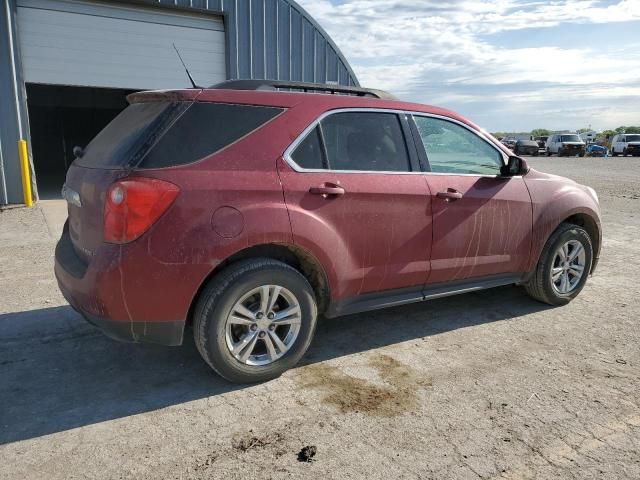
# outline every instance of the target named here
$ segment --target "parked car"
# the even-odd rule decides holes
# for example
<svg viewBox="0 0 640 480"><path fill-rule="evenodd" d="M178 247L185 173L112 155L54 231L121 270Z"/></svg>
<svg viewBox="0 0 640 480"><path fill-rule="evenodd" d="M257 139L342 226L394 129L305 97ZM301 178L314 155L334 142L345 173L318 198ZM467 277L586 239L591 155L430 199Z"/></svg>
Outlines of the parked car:
<svg viewBox="0 0 640 480"><path fill-rule="evenodd" d="M548 139L548 136L539 136L534 138L534 139L538 144L539 148L539 152L546 152L546 143Z"/></svg>
<svg viewBox="0 0 640 480"><path fill-rule="evenodd" d="M608 154L608 148L604 146L599 145L595 143L589 143L586 147L586 155L590 157L606 157Z"/></svg>
<svg viewBox="0 0 640 480"><path fill-rule="evenodd" d="M614 157L620 154L624 156L629 155L640 156L640 134L618 134L613 137L611 144L611 153Z"/></svg>
<svg viewBox="0 0 640 480"><path fill-rule="evenodd" d="M555 154L559 156L578 156L582 157L585 155L586 145L582 140L578 134L552 134L546 143L546 151L548 156Z"/></svg>
<svg viewBox="0 0 640 480"><path fill-rule="evenodd" d="M537 156L539 151L539 146L537 141L531 140L518 140L515 145L513 150L516 155L532 155Z"/></svg>
<svg viewBox="0 0 640 480"><path fill-rule="evenodd" d="M238 383L272 379L297 364L311 343L318 317L333 317L505 285L522 285L533 298L551 305L565 305L577 296L598 262L601 240L599 204L595 191L572 180L536 171L469 120L448 110L398 101L380 92L349 87L258 81L231 81L212 88L135 93L129 96L130 105L84 148L68 170L64 191L69 215L55 253L55 272L62 294L85 319L119 340L181 345L186 325L191 324L197 348L206 362L224 378Z"/></svg>
<svg viewBox="0 0 640 480"><path fill-rule="evenodd" d="M501 143L504 145L508 148L512 150L514 149L517 142L517 139L514 137L506 137L501 140Z"/></svg>

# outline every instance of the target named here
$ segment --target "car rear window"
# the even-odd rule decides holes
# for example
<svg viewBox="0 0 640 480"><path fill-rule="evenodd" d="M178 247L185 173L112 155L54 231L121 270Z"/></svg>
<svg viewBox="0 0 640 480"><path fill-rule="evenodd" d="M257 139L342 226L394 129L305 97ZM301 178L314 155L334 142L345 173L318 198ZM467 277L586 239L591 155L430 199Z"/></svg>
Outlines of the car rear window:
<svg viewBox="0 0 640 480"><path fill-rule="evenodd" d="M186 164L194 162L224 148L255 130L280 113L282 109L278 108L233 104L190 102L144 102L130 105L102 130L88 145L82 158L76 159L78 165L93 168L122 168L126 167L159 168Z"/></svg>
<svg viewBox="0 0 640 480"><path fill-rule="evenodd" d="M255 130L282 112L280 108L232 104L196 102L183 114L174 123L144 157L138 166L142 168L160 168L185 164L197 161L226 147Z"/></svg>
<svg viewBox="0 0 640 480"><path fill-rule="evenodd" d="M129 106L116 117L86 146L83 156L75 160L78 165L93 168L115 168L128 166L137 160L163 129L188 108L189 103L167 102L135 103Z"/></svg>

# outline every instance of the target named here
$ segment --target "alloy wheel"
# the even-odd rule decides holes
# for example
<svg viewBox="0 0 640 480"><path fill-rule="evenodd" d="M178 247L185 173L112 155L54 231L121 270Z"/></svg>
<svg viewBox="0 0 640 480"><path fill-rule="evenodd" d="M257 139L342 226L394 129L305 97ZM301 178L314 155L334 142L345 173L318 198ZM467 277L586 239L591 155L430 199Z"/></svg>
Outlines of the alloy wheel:
<svg viewBox="0 0 640 480"><path fill-rule="evenodd" d="M556 292L562 295L570 294L579 284L585 272L586 264L586 254L585 249L581 242L577 240L569 240L558 248L554 256L553 262L550 274L553 287Z"/></svg>
<svg viewBox="0 0 640 480"><path fill-rule="evenodd" d="M302 319L300 303L292 292L282 286L274 285L262 285L246 293L236 302L227 318L225 328L226 344L231 354L240 362L247 365L260 366L271 364L286 354L294 344L299 333Z"/></svg>

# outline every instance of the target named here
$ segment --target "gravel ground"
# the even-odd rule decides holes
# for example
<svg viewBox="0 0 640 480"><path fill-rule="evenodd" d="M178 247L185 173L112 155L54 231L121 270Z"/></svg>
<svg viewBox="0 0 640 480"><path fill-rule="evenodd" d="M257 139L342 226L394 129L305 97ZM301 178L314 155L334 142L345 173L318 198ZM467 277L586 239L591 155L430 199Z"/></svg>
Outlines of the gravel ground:
<svg viewBox="0 0 640 480"><path fill-rule="evenodd" d="M522 478L640 479L640 355L639 342L640 244L640 159L531 158L533 167L570 177L596 188L603 206L604 242L600 266L579 298L566 307L550 308L529 299L520 288L510 287L321 322L314 344L301 365L274 381L254 386L234 386L220 379L201 362L191 339L178 349L116 343L97 332L69 308L56 289L52 267L55 228L43 221L42 209L10 209L0 214L0 478L301 478ZM299 462L298 452L308 444L317 447L311 462Z"/></svg>

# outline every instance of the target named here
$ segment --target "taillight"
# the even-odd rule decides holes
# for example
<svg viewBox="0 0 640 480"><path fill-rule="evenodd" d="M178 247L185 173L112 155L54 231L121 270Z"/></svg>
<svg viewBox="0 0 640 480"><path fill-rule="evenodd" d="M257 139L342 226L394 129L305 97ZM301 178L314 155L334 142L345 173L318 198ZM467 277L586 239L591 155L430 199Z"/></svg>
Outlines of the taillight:
<svg viewBox="0 0 640 480"><path fill-rule="evenodd" d="M179 192L179 188L174 184L161 180L142 177L130 177L116 182L109 187L105 200L103 234L105 242L116 243L125 243L133 241L149 229L168 208L172 204Z"/></svg>

